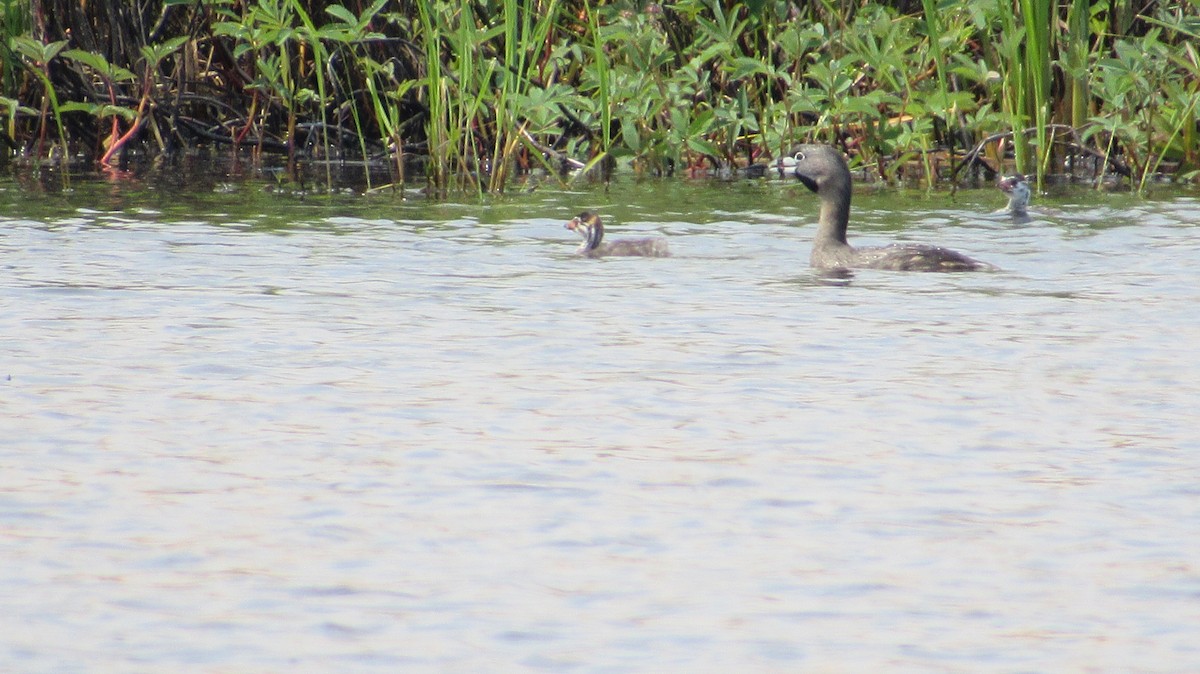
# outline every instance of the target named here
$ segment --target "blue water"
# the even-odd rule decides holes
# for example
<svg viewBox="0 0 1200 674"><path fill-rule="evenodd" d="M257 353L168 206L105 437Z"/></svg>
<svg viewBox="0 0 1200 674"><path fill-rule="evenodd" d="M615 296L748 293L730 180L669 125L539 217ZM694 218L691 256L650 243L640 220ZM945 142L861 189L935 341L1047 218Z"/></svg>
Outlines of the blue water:
<svg viewBox="0 0 1200 674"><path fill-rule="evenodd" d="M252 182L174 190L83 182L60 194L0 182L0 669L17 672L1194 672L1200 659L1200 361L1199 200L1181 191L1143 200L1078 190L1055 195L1055 214L1022 224L981 216L1003 202L991 189L950 195L863 188L856 196L855 242L910 240L946 245L1001 266L1001 273L948 275L860 272L845 280L815 276L806 265L817 204L803 188L784 182L623 182L448 204L393 194L318 196L271 192ZM609 217L609 235L666 235L674 258L581 260L563 222L585 207Z"/></svg>

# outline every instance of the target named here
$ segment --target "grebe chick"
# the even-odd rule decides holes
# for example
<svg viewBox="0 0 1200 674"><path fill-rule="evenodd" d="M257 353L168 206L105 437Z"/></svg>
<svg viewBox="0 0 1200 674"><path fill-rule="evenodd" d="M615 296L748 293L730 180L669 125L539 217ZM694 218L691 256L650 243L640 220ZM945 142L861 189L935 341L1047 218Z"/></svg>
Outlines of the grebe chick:
<svg viewBox="0 0 1200 674"><path fill-rule="evenodd" d="M1028 210L1031 194L1031 190L1024 176L1019 174L1009 175L1000 179L997 185L999 189L1009 195L1009 201L1006 208L999 212L1017 217L1024 217L1029 215Z"/></svg>
<svg viewBox="0 0 1200 674"><path fill-rule="evenodd" d="M623 256L666 257L670 255L667 239L659 237L636 239L621 239L606 243L602 241L604 234L604 228L600 217L593 212L584 211L566 223L565 227L580 234L583 239L577 253L588 257Z"/></svg>
<svg viewBox="0 0 1200 674"><path fill-rule="evenodd" d="M846 237L851 203L851 175L842 154L828 145L802 145L789 157L780 158L780 170L788 170L820 199L820 214L810 260L811 267L824 270L863 268L899 271L973 271L996 270L994 266L951 250L935 246L903 243L886 246L857 248L849 244Z"/></svg>

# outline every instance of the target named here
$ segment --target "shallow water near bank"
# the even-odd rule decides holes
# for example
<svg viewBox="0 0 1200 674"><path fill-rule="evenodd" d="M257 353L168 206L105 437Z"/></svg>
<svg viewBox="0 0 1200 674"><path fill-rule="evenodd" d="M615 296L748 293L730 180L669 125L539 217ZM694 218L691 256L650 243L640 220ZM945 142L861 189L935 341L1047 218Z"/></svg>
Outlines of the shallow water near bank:
<svg viewBox="0 0 1200 674"><path fill-rule="evenodd" d="M17 672L465 672L498 671L603 672L1192 672L1200 658L1200 425L1200 283L1200 199L1185 190L1144 199L1074 190L1039 201L1058 212L1020 224L981 216L1004 202L994 189L947 194L859 188L852 237L860 244L907 240L944 244L998 265L1003 272L953 275L860 272L846 279L818 277L806 267L817 202L802 186L784 182L619 181L609 187L545 188L484 201L432 202L388 193L311 197L255 181L216 182L192 189L83 181L51 194L0 181L0 597L0 659ZM609 218L609 237L666 235L676 255L666 259L580 259L564 221L586 207Z"/></svg>

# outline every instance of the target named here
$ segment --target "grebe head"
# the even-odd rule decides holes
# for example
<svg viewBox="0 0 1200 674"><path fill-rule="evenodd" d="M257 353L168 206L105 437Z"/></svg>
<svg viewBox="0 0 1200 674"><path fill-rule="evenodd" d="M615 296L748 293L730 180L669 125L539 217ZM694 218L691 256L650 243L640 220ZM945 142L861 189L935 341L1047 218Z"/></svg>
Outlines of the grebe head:
<svg viewBox="0 0 1200 674"><path fill-rule="evenodd" d="M851 176L847 163L841 152L832 146L807 144L793 148L791 155L782 157L779 162L780 171L784 173L790 172L811 191L817 194L820 202L820 213L817 233L814 242L814 251L817 257L830 257L821 251L828 248L845 248L849 246L846 234L849 218L852 191ZM843 251L837 254L847 254Z"/></svg>
<svg viewBox="0 0 1200 674"><path fill-rule="evenodd" d="M803 183L811 191L820 194L839 194L843 192L849 192L851 179L848 167L840 152L831 146L825 145L800 145L793 149L792 154L780 158L779 165L781 172L790 173Z"/></svg>
<svg viewBox="0 0 1200 674"><path fill-rule="evenodd" d="M1024 176L1019 174L1002 177L998 183L998 188L1009 195L1008 212L1020 215L1025 213L1031 197L1031 190Z"/></svg>
<svg viewBox="0 0 1200 674"><path fill-rule="evenodd" d="M586 252L597 248L600 244L604 234L602 221L596 213L589 211L583 211L566 223L565 228L577 232L584 239L579 249L580 252Z"/></svg>

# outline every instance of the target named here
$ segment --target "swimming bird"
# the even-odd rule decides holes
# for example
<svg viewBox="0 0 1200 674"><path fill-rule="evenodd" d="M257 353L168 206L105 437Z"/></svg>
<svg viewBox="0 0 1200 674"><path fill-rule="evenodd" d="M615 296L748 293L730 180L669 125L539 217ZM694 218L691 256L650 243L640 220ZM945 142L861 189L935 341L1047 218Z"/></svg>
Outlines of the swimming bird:
<svg viewBox="0 0 1200 674"><path fill-rule="evenodd" d="M902 243L879 247L855 247L849 244L846 237L851 205L851 174L841 153L828 145L802 145L791 156L780 158L780 171L789 171L820 199L818 226L810 259L810 266L822 270L863 268L899 271L972 271L995 270L994 266L945 248L922 244Z"/></svg>
<svg viewBox="0 0 1200 674"><path fill-rule="evenodd" d="M604 234L604 228L600 217L594 212L584 211L566 223L565 227L580 234L584 241L576 252L587 257L622 256L665 257L670 255L668 244L666 238L656 237L637 239L621 239L606 243L602 241Z"/></svg>

